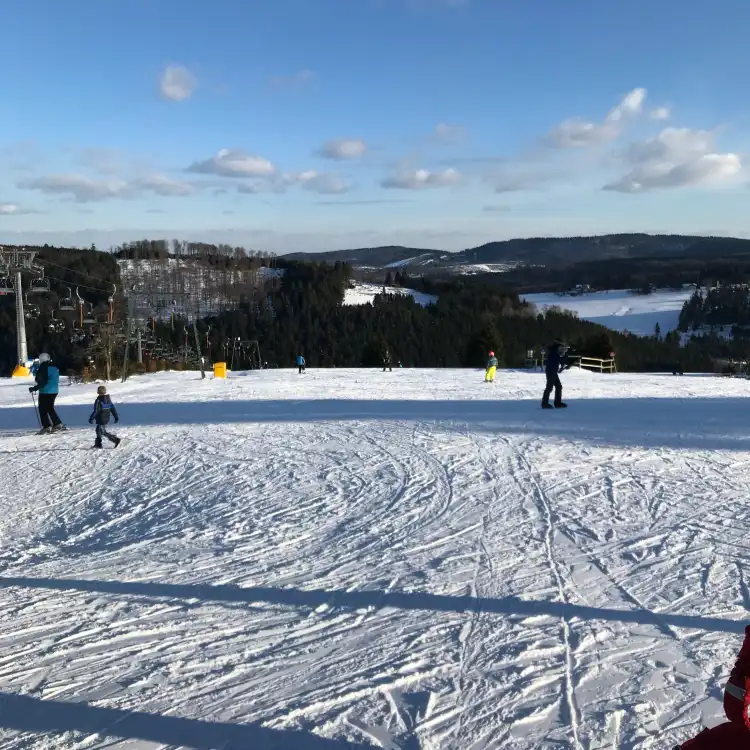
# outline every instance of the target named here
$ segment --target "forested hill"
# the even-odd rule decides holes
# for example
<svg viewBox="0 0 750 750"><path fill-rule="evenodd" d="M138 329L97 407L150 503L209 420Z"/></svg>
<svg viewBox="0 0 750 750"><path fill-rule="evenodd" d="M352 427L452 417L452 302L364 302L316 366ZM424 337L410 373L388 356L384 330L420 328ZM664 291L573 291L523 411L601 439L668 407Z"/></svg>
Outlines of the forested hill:
<svg viewBox="0 0 750 750"><path fill-rule="evenodd" d="M626 234L582 237L517 239L495 242L453 253L438 250L392 246L352 249L309 254L298 252L283 256L289 259L332 262L341 261L360 267L383 268L399 264L421 272L444 271L479 264L522 264L561 267L580 262L620 259L647 258L662 259L675 257L705 259L721 256L750 255L750 240L730 238L671 235Z"/></svg>
<svg viewBox="0 0 750 750"><path fill-rule="evenodd" d="M122 248L118 258L107 252L43 248L40 256L51 282L49 293L29 297L27 329L30 354L51 351L64 370L80 370L87 363L95 363L100 373L106 351L117 366L124 354L124 319L130 295L137 295L136 325L141 329L146 351L144 366L194 366L197 361L193 346L195 325L204 355L217 362L226 358L228 343L258 341L262 360L272 366L289 367L301 351L311 367L378 365L385 348L407 367L482 367L488 350L496 350L503 365L523 367L528 349L540 349L559 336L587 355L606 356L614 349L620 369L652 369L679 357L686 369L707 370L711 363L697 345L679 349L677 341L621 335L560 312L541 313L521 302L515 293L462 277L439 282L400 274L402 285L437 296L437 303L422 307L409 296L378 295L373 305L349 306L341 304L353 270L346 264L295 262L279 258L270 273L259 273L271 259L250 258L240 249L187 248L186 254L175 257L160 247ZM7 375L15 363L15 336L13 296L0 297L0 372ZM84 310L89 323L81 324L79 307L64 312L60 305L77 285L86 302ZM122 270L133 273L133 264L145 264L147 273L123 291ZM119 288L113 302L115 323L108 328L108 297L113 283ZM190 307L186 301L197 297L201 304Z"/></svg>

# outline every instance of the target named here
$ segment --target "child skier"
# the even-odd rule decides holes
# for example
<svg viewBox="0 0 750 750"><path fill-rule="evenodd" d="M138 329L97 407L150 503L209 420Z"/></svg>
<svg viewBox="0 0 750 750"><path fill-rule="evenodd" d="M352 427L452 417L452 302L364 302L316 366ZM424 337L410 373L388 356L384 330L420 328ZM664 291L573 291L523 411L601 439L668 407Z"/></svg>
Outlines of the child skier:
<svg viewBox="0 0 750 750"><path fill-rule="evenodd" d="M120 444L121 439L110 433L105 429L110 419L110 413L116 425L119 421L119 417L116 409L104 386L99 386L97 390L97 398L94 404L94 409L89 419L90 424L96 423L96 437L94 448L100 449L103 448L102 441L102 436L107 437L116 447Z"/></svg>
<svg viewBox="0 0 750 750"><path fill-rule="evenodd" d="M498 361L495 355L494 351L490 351L488 356L489 356L486 367L485 382L494 382L496 371L498 365Z"/></svg>

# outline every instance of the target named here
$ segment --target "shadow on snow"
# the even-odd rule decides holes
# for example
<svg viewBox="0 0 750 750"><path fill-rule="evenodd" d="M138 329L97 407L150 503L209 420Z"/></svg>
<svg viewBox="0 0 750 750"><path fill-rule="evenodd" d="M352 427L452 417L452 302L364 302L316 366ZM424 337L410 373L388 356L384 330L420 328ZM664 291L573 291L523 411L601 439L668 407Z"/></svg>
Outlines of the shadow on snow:
<svg viewBox="0 0 750 750"><path fill-rule="evenodd" d="M525 600L515 597L477 599L469 596L455 596L426 593L383 591L302 590L293 588L253 587L246 588L228 585L151 583L74 579L60 579L0 576L0 588L17 587L56 590L73 590L129 596L195 600L207 602L266 603L314 609L323 604L333 607L357 609L387 607L406 610L464 613L474 611L479 603L483 613L511 616L547 616L653 625L663 630L666 626L740 634L744 632L744 622L700 616L656 613L644 609L622 610L591 607L551 601Z"/></svg>
<svg viewBox="0 0 750 750"><path fill-rule="evenodd" d="M237 724L205 721L126 710L98 707L82 702L66 702L41 699L29 696L0 692L0 728L36 733L77 731L88 735L97 734L114 737L147 741L167 746L180 746L197 750L302 750L367 750L373 746L341 740L326 739L305 731L269 729L257 723Z"/></svg>
<svg viewBox="0 0 750 750"><path fill-rule="evenodd" d="M626 398L572 399L566 412L542 411L538 400L484 400L462 401L402 400L217 400L197 402L121 402L122 426L131 427L283 423L293 422L414 421L468 424L478 431L493 434L522 434L556 437L606 445L708 450L750 450L747 415L749 400L742 398ZM0 407L0 431L37 427L33 408L24 409L15 407ZM91 408L82 405L68 406L59 405L60 416L71 426L85 424Z"/></svg>

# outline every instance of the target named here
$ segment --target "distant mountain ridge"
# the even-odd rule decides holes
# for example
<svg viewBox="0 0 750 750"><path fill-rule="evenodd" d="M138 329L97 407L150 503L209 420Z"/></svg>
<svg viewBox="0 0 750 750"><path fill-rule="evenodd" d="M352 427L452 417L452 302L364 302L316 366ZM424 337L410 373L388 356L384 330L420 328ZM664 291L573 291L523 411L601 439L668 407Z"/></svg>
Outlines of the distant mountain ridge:
<svg viewBox="0 0 750 750"><path fill-rule="evenodd" d="M602 236L514 239L489 243L457 252L399 246L386 246L313 253L294 253L282 256L286 259L333 262L340 261L364 268L384 268L408 265L410 269L456 271L468 266L494 264L564 266L580 262L611 259L689 257L700 258L722 255L750 255L750 240L737 238L692 236L688 235L611 234Z"/></svg>

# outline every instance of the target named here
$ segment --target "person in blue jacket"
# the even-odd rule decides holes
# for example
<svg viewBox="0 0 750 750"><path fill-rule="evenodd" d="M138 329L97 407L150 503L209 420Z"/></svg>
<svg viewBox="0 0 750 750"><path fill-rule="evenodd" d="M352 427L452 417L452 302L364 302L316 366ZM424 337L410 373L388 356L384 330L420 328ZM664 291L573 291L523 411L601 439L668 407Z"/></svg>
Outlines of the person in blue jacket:
<svg viewBox="0 0 750 750"><path fill-rule="evenodd" d="M557 340L547 348L547 353L545 370L546 374L546 385L543 396L542 404L542 408L547 409L553 408L549 403L549 398L554 388L555 393L554 408L566 408L566 404L562 402L562 385L558 374L568 367L568 360L564 342Z"/></svg>
<svg viewBox="0 0 750 750"><path fill-rule="evenodd" d="M39 357L40 365L35 375L35 386L29 388L30 392L39 391L38 407L41 429L39 434L44 434L67 429L58 416L55 409L55 401L57 397L59 388L59 369L52 364L50 354L42 353Z"/></svg>
<svg viewBox="0 0 750 750"><path fill-rule="evenodd" d="M107 431L106 427L109 423L111 415L116 425L119 421L119 416L116 408L109 395L105 386L99 386L97 390L97 398L94 405L93 411L89 419L90 424L96 423L96 437L94 448L103 449L102 437L105 437L117 447L120 443L122 439Z"/></svg>
<svg viewBox="0 0 750 750"><path fill-rule="evenodd" d="M305 371L306 367L306 363L305 359L302 354L300 354L297 359L297 363L299 370L299 374L301 374Z"/></svg>

